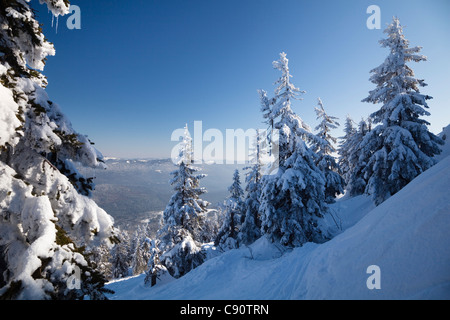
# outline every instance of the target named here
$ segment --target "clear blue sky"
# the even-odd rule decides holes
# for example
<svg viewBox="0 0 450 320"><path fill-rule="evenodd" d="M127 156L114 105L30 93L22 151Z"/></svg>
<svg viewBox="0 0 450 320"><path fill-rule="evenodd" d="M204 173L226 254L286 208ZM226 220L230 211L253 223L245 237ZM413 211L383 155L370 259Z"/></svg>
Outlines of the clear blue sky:
<svg viewBox="0 0 450 320"><path fill-rule="evenodd" d="M263 128L257 89L265 89L271 95L279 73L271 67L281 51L287 52L294 84L307 92L292 108L313 128L317 125L314 109L317 103L317 97L321 97L329 114L339 117L343 125L347 114L357 121L381 107L360 102L374 86L369 80L370 70L383 62L388 53L377 41L384 37L383 30L395 14L399 17L411 46L420 45L430 61L410 64L418 78L424 79L430 85L421 91L434 97L430 104L430 130L437 133L450 122L450 55L450 0L415 1L411 0L380 1L350 0L335 1L273 0L131 0L127 1L77 0L70 1L81 8L81 30L69 30L66 26L67 17L60 17L58 31L51 24L52 18L44 6L33 0L46 36L56 46L56 56L49 58L44 72L50 82L47 90L51 99L59 104L78 132L88 135L105 156L134 157L169 157L171 149L176 143L170 141L172 131L187 124L192 127L194 120L203 120L203 129L216 128L220 130L233 129ZM374 4L381 8L381 30L370 30L366 27L367 7ZM335 134L340 137L342 130L336 130Z"/></svg>

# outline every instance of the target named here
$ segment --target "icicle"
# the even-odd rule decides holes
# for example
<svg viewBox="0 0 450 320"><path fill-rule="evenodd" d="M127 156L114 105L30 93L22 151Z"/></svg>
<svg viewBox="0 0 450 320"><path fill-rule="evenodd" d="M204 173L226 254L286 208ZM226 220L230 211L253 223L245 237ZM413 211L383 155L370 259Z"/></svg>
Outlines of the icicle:
<svg viewBox="0 0 450 320"><path fill-rule="evenodd" d="M54 26L54 22L56 16L56 34L58 33L59 17L59 15L56 15L52 12L51 11L52 16L52 20L51 25L53 29ZM50 13L50 10L49 11Z"/></svg>

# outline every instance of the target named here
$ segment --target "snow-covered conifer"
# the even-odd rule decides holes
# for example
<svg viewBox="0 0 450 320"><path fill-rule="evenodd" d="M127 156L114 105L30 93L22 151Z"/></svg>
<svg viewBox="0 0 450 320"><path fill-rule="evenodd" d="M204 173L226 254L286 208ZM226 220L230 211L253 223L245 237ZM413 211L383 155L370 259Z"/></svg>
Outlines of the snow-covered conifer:
<svg viewBox="0 0 450 320"><path fill-rule="evenodd" d="M51 101L45 90L48 81L42 73L47 57L56 54L53 46L46 38L27 1L12 0L0 2L0 211L0 261L5 261L5 270L0 275L0 296L9 299L81 299L87 295L92 299L105 299L103 287L105 279L98 274L84 254L94 246L103 242L109 245L114 240L113 219L87 196L93 188L92 179L84 178L76 169L74 163L93 168L104 168L101 155L87 137L76 132L57 104ZM41 0L55 16L63 15L69 12L69 2L64 0ZM69 281L78 276L75 286Z"/></svg>
<svg viewBox="0 0 450 320"><path fill-rule="evenodd" d="M363 101L376 104L381 103L381 108L372 114L373 122L378 125L365 137L362 148L362 153L368 160L364 172L368 180L366 193L371 194L375 203L379 204L401 189L418 175L435 164L433 156L440 153L441 139L429 131L427 127L429 123L420 117L429 115L427 101L433 98L420 93L420 88L427 85L424 81L416 78L414 72L406 63L426 61L426 57L420 54L421 47L409 47L409 41L404 37L403 29L398 18L394 17L391 24L384 31L388 38L380 40L381 47L389 49L389 55L381 65L371 71L372 75L369 80L377 86Z"/></svg>
<svg viewBox="0 0 450 320"><path fill-rule="evenodd" d="M162 265L160 260L161 252L159 248L160 240L148 240L149 248L149 256L146 274L146 276L144 280L145 284L152 286L156 285L157 281L163 274L167 272L167 270L164 265Z"/></svg>
<svg viewBox="0 0 450 320"><path fill-rule="evenodd" d="M236 202L240 208L244 205L242 199L244 195L244 192L241 186L240 176L239 171L237 168L234 172L233 177L233 181L232 185L228 188L228 190L230 194L229 198Z"/></svg>
<svg viewBox="0 0 450 320"><path fill-rule="evenodd" d="M244 201L244 211L243 213L244 217L242 225L238 236L238 240L240 244L248 245L252 243L261 236L261 219L259 214L261 190L262 168L262 160L261 162L262 152L261 148L262 142L261 143L262 138L261 133L258 129L256 133L255 145L253 149L253 153L251 154L253 166L244 168L244 170L248 170L245 181L246 183L246 193Z"/></svg>
<svg viewBox="0 0 450 320"><path fill-rule="evenodd" d="M318 107L314 108L317 115L317 119L321 120L319 125L315 128L318 132L317 135L320 139L315 140L312 147L314 152L316 153L316 159L315 161L318 168L324 173L326 182L325 189L325 201L328 203L333 203L335 198L340 194L343 194L345 182L341 175L339 166L335 158L334 154L336 150L333 145L338 141L335 137L331 136L330 131L337 128L339 124L336 117L328 115L325 111L322 100L318 97Z"/></svg>
<svg viewBox="0 0 450 320"><path fill-rule="evenodd" d="M129 270L131 262L129 251L129 237L126 231L122 231L118 236L119 241L113 248L111 252L111 256L112 276L115 279L122 278L126 277L130 275Z"/></svg>
<svg viewBox="0 0 450 320"><path fill-rule="evenodd" d="M346 188L347 193L352 197L363 194L367 185L367 178L364 172L368 161L367 154L362 152L363 142L365 138L371 130L371 120L369 117L367 120L363 119L359 122L357 131L349 138L348 143L349 152L348 161L349 168L346 177L348 180Z"/></svg>
<svg viewBox="0 0 450 320"><path fill-rule="evenodd" d="M167 269L171 276L178 278L197 266L202 263L203 259L201 250L202 232L202 228L209 203L199 197L206 192L205 188L200 186L200 180L207 175L196 173L200 170L192 165L192 146L190 136L186 125L185 136L180 151L177 166L179 168L171 173L173 177L170 182L173 186L175 191L164 211L163 216L163 226L159 233L162 254L160 258L161 262Z"/></svg>
<svg viewBox="0 0 450 320"><path fill-rule="evenodd" d="M231 249L239 247L238 236L239 228L242 222L243 217L244 203L242 199L244 193L241 186L240 180L239 171L236 169L233 175L233 182L228 190L230 195L225 202L225 218L215 240L215 245L220 246L224 249Z"/></svg>
<svg viewBox="0 0 450 320"><path fill-rule="evenodd" d="M102 274L107 280L113 279L112 273L111 252L111 247L105 244L102 244L97 246L93 247L89 250L88 258L90 262L93 266L95 270Z"/></svg>
<svg viewBox="0 0 450 320"><path fill-rule="evenodd" d="M148 225L139 225L135 233L134 238L132 244L132 260L131 264L133 275L138 275L143 273L147 270L148 262L150 258L151 250L151 241L148 234Z"/></svg>
<svg viewBox="0 0 450 320"><path fill-rule="evenodd" d="M291 105L293 101L299 99L299 94L303 92L292 84L290 80L291 76L288 65L288 60L285 53L281 53L279 60L273 63L274 68L281 71L282 75L276 83L275 95L272 99L268 99L264 91L260 91L262 110L267 123L279 132L279 139L278 143L279 149L278 161L279 167L277 171L263 177L262 184L260 212L262 220L262 231L273 241L277 241L284 245L291 246L300 246L309 241L322 242L327 238L327 232L321 223L321 219L326 211L325 198L325 178L323 174L314 163L314 153L308 148L306 141L310 142L319 139L292 109Z"/></svg>
<svg viewBox="0 0 450 320"><path fill-rule="evenodd" d="M351 153L351 141L353 137L357 130L354 126L354 122L351 117L347 114L344 130L344 136L339 138L341 140L337 151L339 155L338 163L340 167L342 176L344 179L347 185L349 180L348 176L350 169L350 165L349 160Z"/></svg>

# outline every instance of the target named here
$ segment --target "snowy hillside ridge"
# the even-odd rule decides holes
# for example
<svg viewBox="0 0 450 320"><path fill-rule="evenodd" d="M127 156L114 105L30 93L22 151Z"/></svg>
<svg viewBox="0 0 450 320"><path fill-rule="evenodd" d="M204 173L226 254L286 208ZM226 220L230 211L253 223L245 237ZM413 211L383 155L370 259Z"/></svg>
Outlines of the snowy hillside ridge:
<svg viewBox="0 0 450 320"><path fill-rule="evenodd" d="M110 283L106 286L116 292L109 299L168 299L181 300L192 299L234 299L238 300L257 299L414 299L450 299L450 257L448 250L450 243L450 196L447 191L450 181L450 157L447 157L415 179L402 190L382 204L369 212L354 225L324 244L308 243L282 255L279 249L263 237L248 248L232 250L211 259L179 279L159 284L152 288L144 287L143 275ZM353 198L343 199L335 204L343 221L352 220L352 214L359 214L365 206L373 206L365 195ZM381 289L368 290L366 283L368 278L367 268L372 265L379 265L381 274Z"/></svg>

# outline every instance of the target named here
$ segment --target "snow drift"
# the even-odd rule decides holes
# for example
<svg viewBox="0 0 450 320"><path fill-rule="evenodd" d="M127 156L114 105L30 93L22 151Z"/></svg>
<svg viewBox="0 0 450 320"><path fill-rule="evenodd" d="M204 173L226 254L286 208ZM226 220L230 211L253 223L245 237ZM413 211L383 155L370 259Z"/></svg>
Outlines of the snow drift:
<svg viewBox="0 0 450 320"><path fill-rule="evenodd" d="M229 251L209 260L180 279L165 282L152 287L144 287L143 275L123 280L111 282L107 287L117 292L109 299L221 299L249 300L258 299L444 299L450 299L450 255L448 249L450 245L450 196L448 192L450 181L450 157L446 157L436 165L420 175L399 192L377 207L372 209L367 197L363 196L338 201L336 206L347 229L325 244L308 243L283 254L281 249L263 237L249 247ZM367 274L367 268L372 265L379 266L381 289L369 290L366 283L371 274ZM360 216L364 209L370 211L351 227L346 221L353 218L352 208L357 210L356 214Z"/></svg>

